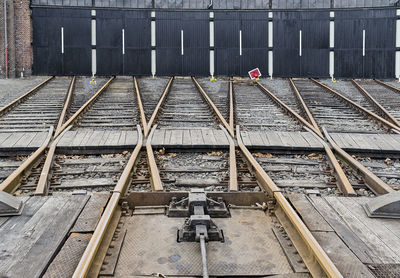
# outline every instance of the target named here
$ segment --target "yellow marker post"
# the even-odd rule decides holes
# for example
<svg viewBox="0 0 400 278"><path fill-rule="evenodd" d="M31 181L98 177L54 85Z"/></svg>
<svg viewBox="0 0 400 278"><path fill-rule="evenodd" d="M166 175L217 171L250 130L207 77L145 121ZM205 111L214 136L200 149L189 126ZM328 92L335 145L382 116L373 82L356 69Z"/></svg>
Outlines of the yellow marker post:
<svg viewBox="0 0 400 278"><path fill-rule="evenodd" d="M93 78L95 77L93 77L90 82L91 85L95 85L96 83L95 79Z"/></svg>
<svg viewBox="0 0 400 278"><path fill-rule="evenodd" d="M211 81L217 81L213 75L210 80Z"/></svg>

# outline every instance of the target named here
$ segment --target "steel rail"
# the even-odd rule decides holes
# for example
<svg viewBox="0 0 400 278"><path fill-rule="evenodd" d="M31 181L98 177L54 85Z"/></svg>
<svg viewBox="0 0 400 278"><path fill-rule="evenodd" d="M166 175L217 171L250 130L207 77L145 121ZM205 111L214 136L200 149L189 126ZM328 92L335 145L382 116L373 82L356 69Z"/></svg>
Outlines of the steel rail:
<svg viewBox="0 0 400 278"><path fill-rule="evenodd" d="M234 136L234 131L227 122L222 115L218 109L198 82L195 78L196 77L192 77L192 81L193 81L198 90L207 102L211 107L213 111L217 116L220 121L223 125L228 131L231 136Z"/></svg>
<svg viewBox="0 0 400 278"><path fill-rule="evenodd" d="M154 154L151 143L152 138L155 131L158 125L154 125L147 139L146 145L146 149L149 168L151 176L151 179L150 179L153 191L163 191L163 184L162 184L158 168L155 159Z"/></svg>
<svg viewBox="0 0 400 278"><path fill-rule="evenodd" d="M115 78L115 76L112 76L93 96L84 104L61 126L59 130L55 133L54 138L58 137L64 129L73 124L73 122L77 120L78 116L94 102L100 95L109 85Z"/></svg>
<svg viewBox="0 0 400 278"><path fill-rule="evenodd" d="M230 105L229 110L229 124L230 128L234 131L234 97L233 86L233 82L231 78L229 81L229 101Z"/></svg>
<svg viewBox="0 0 400 278"><path fill-rule="evenodd" d="M66 114L69 107L74 89L76 78L75 76L74 76L71 81L66 98L64 102L64 105L61 113L59 117L59 118L55 133L56 132L57 134L60 129L65 120Z"/></svg>
<svg viewBox="0 0 400 278"><path fill-rule="evenodd" d="M369 189L370 189L377 195L389 193L395 191L378 177L363 165L352 157L352 156L338 146L331 137L327 130L323 127L323 131L328 141L337 154L354 168L363 176L365 183Z"/></svg>
<svg viewBox="0 0 400 278"><path fill-rule="evenodd" d="M289 78L289 82L294 92L297 99L300 103L307 116L310 122L314 127L320 137L323 137L322 133L312 114L309 109L300 93L292 78Z"/></svg>
<svg viewBox="0 0 400 278"><path fill-rule="evenodd" d="M138 142L120 178L119 179L117 184L112 192L112 194L91 238L78 264L72 277L76 278L80 278L87 277L91 267L94 259L101 244L105 234L108 228L112 217L118 206L120 200L126 193L128 189L128 186L132 171L136 162L139 153L142 147L142 142L143 138L141 129L138 124Z"/></svg>
<svg viewBox="0 0 400 278"><path fill-rule="evenodd" d="M400 89L394 86L380 80L376 79L374 79L375 81L376 82L381 85L384 86L389 89L395 92L400 94Z"/></svg>
<svg viewBox="0 0 400 278"><path fill-rule="evenodd" d="M344 195L345 196L357 196L357 194L351 184L340 165L337 159L332 151L330 146L326 143L326 141L322 139L316 134L313 131L306 128L313 136L315 136L318 141L323 145L331 166L334 170L334 174L339 188Z"/></svg>
<svg viewBox="0 0 400 278"><path fill-rule="evenodd" d="M236 153L235 143L234 141L226 129L221 125L220 126L220 127L224 132L229 142L229 191L237 191L239 190L238 183L237 172L236 155L235 151Z"/></svg>
<svg viewBox="0 0 400 278"><path fill-rule="evenodd" d="M46 195L48 194L49 184L49 174L54 161L54 158L56 147L58 143L65 133L70 130L73 126L68 126L51 144L47 153L46 159L42 169L38 183L34 194L37 195L41 196Z"/></svg>
<svg viewBox="0 0 400 278"><path fill-rule="evenodd" d="M54 129L53 125L49 129L47 137L41 146L31 155L10 175L0 185L0 190L11 194L15 192L18 188L20 184L23 175L29 171L40 159L42 155L46 149L51 139Z"/></svg>
<svg viewBox="0 0 400 278"><path fill-rule="evenodd" d="M300 122L307 127L312 130L317 134L319 135L319 133L317 129L310 123L302 117L296 112L287 105L282 101L274 94L258 82L257 83L257 84L260 90L267 94L267 96L270 96L276 103L282 107L289 113L293 116ZM323 138L323 136L321 133L320 137Z"/></svg>
<svg viewBox="0 0 400 278"><path fill-rule="evenodd" d="M161 107L165 101L168 94L172 85L174 78L175 77L171 77L162 95L161 96L159 101L156 107L153 112L151 117L147 124L147 134L145 134L145 137L147 137L149 132L150 131L155 120L158 114Z"/></svg>
<svg viewBox="0 0 400 278"><path fill-rule="evenodd" d="M237 139L239 147L246 158L255 170L257 179L264 190L268 192L269 195L275 199L277 203L282 209L289 220L299 234L306 245L309 249L321 268L328 277L343 277L339 271L320 245L306 226L280 190L279 188L266 173L244 145L240 135L239 125L236 128Z"/></svg>
<svg viewBox="0 0 400 278"><path fill-rule="evenodd" d="M137 98L137 100L139 108L141 121L144 132L144 133L147 137L148 131L148 129L145 115L143 107L140 93L136 77L133 77L134 84Z"/></svg>
<svg viewBox="0 0 400 278"><path fill-rule="evenodd" d="M25 93L21 96L17 98L5 106L0 109L0 115L4 114L5 112L13 107L17 104L22 101L33 93L35 92L46 84L55 77L53 76L51 77L50 77Z"/></svg>
<svg viewBox="0 0 400 278"><path fill-rule="evenodd" d="M399 131L400 131L400 127L397 126L383 118L361 106L350 99L344 96L328 86L318 81L313 78L311 78L312 81L321 87L327 90L332 94L335 96L337 96L345 101L360 111L361 111L368 115L379 122L386 126L387 128L392 129Z"/></svg>
<svg viewBox="0 0 400 278"><path fill-rule="evenodd" d="M400 127L400 122L388 111L373 97L370 94L370 93L357 82L353 79L352 78L352 82L354 86L358 89L360 93L364 95L367 99L379 112L383 117L387 119L394 124L399 127Z"/></svg>

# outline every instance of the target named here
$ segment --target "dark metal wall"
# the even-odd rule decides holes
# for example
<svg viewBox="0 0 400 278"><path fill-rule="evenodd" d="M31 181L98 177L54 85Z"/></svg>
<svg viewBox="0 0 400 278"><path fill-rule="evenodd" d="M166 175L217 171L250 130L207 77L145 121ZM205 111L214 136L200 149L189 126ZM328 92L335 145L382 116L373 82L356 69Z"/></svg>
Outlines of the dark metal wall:
<svg viewBox="0 0 400 278"><path fill-rule="evenodd" d="M156 48L157 74L164 75L209 75L209 12L158 12L156 18Z"/></svg>
<svg viewBox="0 0 400 278"><path fill-rule="evenodd" d="M365 10L361 11L335 11L335 76L340 77L374 77L387 78L394 77L395 73L395 58L396 10ZM363 56L363 30L365 30L365 56Z"/></svg>
<svg viewBox="0 0 400 278"><path fill-rule="evenodd" d="M250 11L245 13L241 12L215 12L214 26L215 34L215 75L247 75L248 71L257 67L266 76L268 72L268 13L264 12L256 12ZM240 30L243 37L240 39ZM242 45L240 50L240 40Z"/></svg>
<svg viewBox="0 0 400 278"><path fill-rule="evenodd" d="M33 51L34 57L33 70L34 74L72 75L73 74L90 74L91 70L91 39L90 10L60 9L33 9L32 15L33 33ZM61 32L62 26L64 30L64 54L62 53Z"/></svg>
<svg viewBox="0 0 400 278"><path fill-rule="evenodd" d="M320 77L325 77L329 76L329 11L318 11L296 12L286 11L284 12L275 12L273 21L274 31L273 56L274 66L274 76L287 77L309 76ZM301 32L301 52L300 49L300 30Z"/></svg>

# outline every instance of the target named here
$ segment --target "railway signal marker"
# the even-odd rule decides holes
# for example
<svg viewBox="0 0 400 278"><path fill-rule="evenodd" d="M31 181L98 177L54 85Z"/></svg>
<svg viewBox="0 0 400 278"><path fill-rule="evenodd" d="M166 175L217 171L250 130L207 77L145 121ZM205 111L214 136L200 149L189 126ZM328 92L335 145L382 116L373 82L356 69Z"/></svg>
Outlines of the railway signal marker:
<svg viewBox="0 0 400 278"><path fill-rule="evenodd" d="M261 77L261 73L259 69L260 68L256 68L248 72L249 75L251 79L252 80L256 79L258 82L260 75Z"/></svg>

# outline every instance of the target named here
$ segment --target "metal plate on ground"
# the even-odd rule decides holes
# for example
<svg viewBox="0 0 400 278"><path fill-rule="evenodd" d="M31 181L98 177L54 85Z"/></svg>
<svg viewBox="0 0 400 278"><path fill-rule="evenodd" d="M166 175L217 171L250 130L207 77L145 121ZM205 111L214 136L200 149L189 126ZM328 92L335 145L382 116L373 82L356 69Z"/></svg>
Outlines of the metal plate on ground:
<svg viewBox="0 0 400 278"><path fill-rule="evenodd" d="M69 237L56 257L50 265L47 270L43 277L44 278L54 277L63 278L71 277L73 274L77 265L89 242L92 234L84 234L72 233Z"/></svg>
<svg viewBox="0 0 400 278"><path fill-rule="evenodd" d="M209 274L213 276L258 276L293 273L291 268L272 230L271 218L261 210L247 209L231 209L232 218L218 218L213 221L223 230L226 242L207 242L207 255ZM164 215L135 215L126 220L125 226L128 231L121 251L119 261L115 273L115 277L150 275L154 273L161 273L168 276L201 276L202 270L200 247L198 243L177 242L177 231L183 224L185 218L169 218Z"/></svg>

